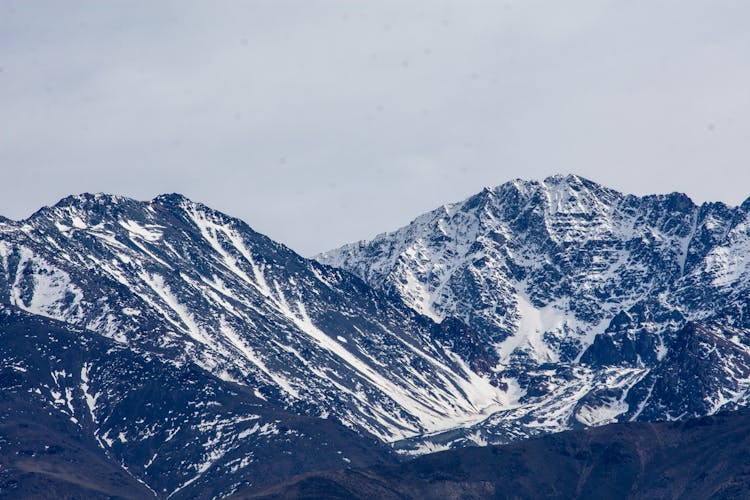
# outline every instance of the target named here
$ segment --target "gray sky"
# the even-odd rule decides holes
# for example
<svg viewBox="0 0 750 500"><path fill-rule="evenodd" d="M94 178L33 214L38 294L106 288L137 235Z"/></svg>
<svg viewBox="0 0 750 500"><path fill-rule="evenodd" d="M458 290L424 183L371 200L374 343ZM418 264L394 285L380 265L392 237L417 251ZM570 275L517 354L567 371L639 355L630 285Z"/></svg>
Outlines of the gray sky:
<svg viewBox="0 0 750 500"><path fill-rule="evenodd" d="M697 201L721 200L737 205L750 194L750 5L747 0L550 1L360 1L134 2L0 0L0 214L18 219L66 195L86 191L113 192L146 200L161 192L179 192L246 220L250 225L306 255L401 226L420 213L516 177L539 178L555 173L577 173L626 192L639 193L685 191Z"/></svg>

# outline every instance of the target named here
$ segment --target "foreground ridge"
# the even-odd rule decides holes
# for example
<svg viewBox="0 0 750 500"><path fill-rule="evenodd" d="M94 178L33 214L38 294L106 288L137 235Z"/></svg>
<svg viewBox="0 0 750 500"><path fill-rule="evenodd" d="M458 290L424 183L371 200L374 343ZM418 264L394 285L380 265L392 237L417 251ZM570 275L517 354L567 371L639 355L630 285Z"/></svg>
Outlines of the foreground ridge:
<svg viewBox="0 0 750 500"><path fill-rule="evenodd" d="M376 498L387 499L420 498L439 499L488 498L634 498L746 498L750 493L749 468L745 457L750 444L747 429L750 424L750 413L743 411L676 423L622 423L581 431L570 431L502 446L457 449L426 456L404 464L312 474L257 491L243 491L232 498L313 498L317 496L356 499Z"/></svg>

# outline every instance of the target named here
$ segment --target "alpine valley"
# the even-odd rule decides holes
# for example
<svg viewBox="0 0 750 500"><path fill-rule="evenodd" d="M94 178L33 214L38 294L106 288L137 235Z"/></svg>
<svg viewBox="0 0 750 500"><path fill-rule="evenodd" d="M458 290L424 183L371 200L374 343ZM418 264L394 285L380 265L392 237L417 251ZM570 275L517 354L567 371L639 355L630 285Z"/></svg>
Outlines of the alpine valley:
<svg viewBox="0 0 750 500"><path fill-rule="evenodd" d="M216 498L265 488L305 474L354 468L391 467L412 457L446 449L510 443L538 435L618 423L681 420L744 408L750 397L750 199L737 208L720 203L695 204L683 194L628 196L577 176L556 176L540 181L515 180L421 216L406 227L308 259L252 230L244 223L177 194L163 195L146 202L101 193L71 196L20 221L0 218L0 496L102 498Z"/></svg>

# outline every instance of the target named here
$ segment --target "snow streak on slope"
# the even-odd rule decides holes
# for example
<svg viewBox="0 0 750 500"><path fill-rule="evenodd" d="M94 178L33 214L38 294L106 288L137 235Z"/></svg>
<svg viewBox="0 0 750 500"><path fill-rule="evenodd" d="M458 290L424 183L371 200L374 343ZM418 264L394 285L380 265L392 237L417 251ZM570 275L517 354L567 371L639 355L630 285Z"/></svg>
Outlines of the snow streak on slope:
<svg viewBox="0 0 750 500"><path fill-rule="evenodd" d="M385 447L330 420L307 417L287 412L272 401L254 396L248 388L222 380L188 363L178 366L131 346L120 345L103 336L23 312L5 304L0 309L0 371L4 403L0 418L3 431L2 459L3 491L11 496L24 496L40 482L30 470L70 471L94 487L103 484L103 495L117 492L120 497L151 498L146 491L151 490L154 498L224 498L241 486L265 484L287 478L290 466L301 472L340 467L343 452L357 467L387 458ZM103 468L113 484L123 484L123 475L149 487L145 492L129 487L112 490L102 480ZM35 491L47 491L51 479L44 477ZM23 376L8 374L8 365L22 371ZM51 483L65 488L65 482Z"/></svg>

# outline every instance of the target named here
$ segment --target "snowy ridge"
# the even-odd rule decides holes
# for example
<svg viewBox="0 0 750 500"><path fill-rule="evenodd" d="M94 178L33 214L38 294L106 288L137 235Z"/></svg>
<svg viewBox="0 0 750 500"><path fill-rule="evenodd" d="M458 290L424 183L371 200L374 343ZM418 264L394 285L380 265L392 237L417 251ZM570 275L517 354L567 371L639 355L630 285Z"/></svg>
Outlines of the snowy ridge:
<svg viewBox="0 0 750 500"><path fill-rule="evenodd" d="M3 267L10 279L5 290L12 306L97 332L126 345L153 350L168 350L171 361L191 362L230 381L244 385L306 413L333 416L352 428L364 430L388 441L475 423L497 410L513 406L513 395L490 383L446 349L430 340L430 324L409 310L367 290L352 277L300 257L237 221L177 195L164 195L147 203L103 195L80 195L40 211L4 235L2 246Z"/></svg>
<svg viewBox="0 0 750 500"><path fill-rule="evenodd" d="M501 387L512 379L524 394L515 409L501 412L479 426L489 432L502 428L494 442L534 432L512 423L529 416L548 431L634 418L668 418L684 403L666 393L657 398L649 394L650 373L668 369L669 353L679 341L678 332L694 321L709 329L750 328L748 271L750 262L750 221L746 208L714 203L698 206L681 193L640 197L620 193L577 176L557 176L538 181L515 180L483 191L462 202L447 205L423 215L404 228L318 255L318 261L351 271L374 286L399 297L410 307L439 321L453 316L469 324L474 334L470 342L451 341L452 348ZM695 388L710 405L690 403L686 416L696 416L736 406L738 394L728 397L724 394L736 381L728 361L720 360L726 372L718 386ZM627 386L611 386L611 370L630 381ZM744 361L750 340L744 332L739 337ZM564 403L564 412L553 409Z"/></svg>

